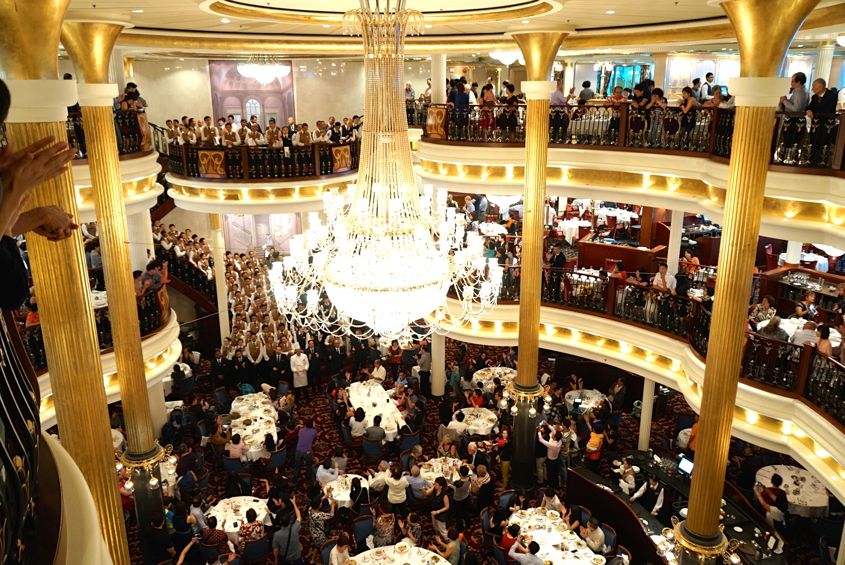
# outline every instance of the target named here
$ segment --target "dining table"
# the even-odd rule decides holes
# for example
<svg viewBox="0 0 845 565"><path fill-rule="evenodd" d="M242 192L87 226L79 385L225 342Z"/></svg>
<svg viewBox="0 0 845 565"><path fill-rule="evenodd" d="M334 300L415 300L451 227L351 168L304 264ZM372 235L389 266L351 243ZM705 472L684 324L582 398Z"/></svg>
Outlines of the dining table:
<svg viewBox="0 0 845 565"><path fill-rule="evenodd" d="M487 408L469 407L458 410L453 416L453 421L459 412L464 414L464 423L467 427L466 432L471 435L490 435L498 426L498 418L495 412Z"/></svg>
<svg viewBox="0 0 845 565"><path fill-rule="evenodd" d="M392 396L394 392L391 388L388 392L379 381L370 380L352 383L348 389L350 405L354 408L362 408L365 413L365 420L368 427L373 425L374 419L377 415L382 417L381 427L386 431L386 441L393 441L396 437L400 428L405 424L404 418Z"/></svg>
<svg viewBox="0 0 845 565"><path fill-rule="evenodd" d="M580 409L582 413L591 411L597 407L601 401L607 400L607 396L599 391L594 389L581 389L571 391L566 393L564 399L566 406L570 413L573 412L576 398L581 398Z"/></svg>
<svg viewBox="0 0 845 565"><path fill-rule="evenodd" d="M570 219L568 220L564 220L557 222L556 227L557 231L561 232L569 245L573 245L574 241L578 238L580 228L584 227L588 228L592 226L589 221L576 219Z"/></svg>
<svg viewBox="0 0 845 565"><path fill-rule="evenodd" d="M518 524L525 544L535 541L541 547L537 555L546 565L575 565L582 564L603 565L607 562L602 555L595 554L575 532L567 528L559 512L540 508L530 508L514 511L509 520L509 524Z"/></svg>
<svg viewBox="0 0 845 565"><path fill-rule="evenodd" d="M501 385L506 387L509 384L516 378L517 373L516 369L505 367L487 367L474 372L472 380L473 384L481 383L482 389L486 392L493 392L496 386L494 379L498 379Z"/></svg>
<svg viewBox="0 0 845 565"><path fill-rule="evenodd" d="M230 410L231 420L231 435L239 434L241 438L250 448L244 457L250 461L255 461L263 457L267 457L268 453L264 446L265 436L270 433L275 443L277 436L276 422L278 414L270 397L262 392L240 396L234 399Z"/></svg>
<svg viewBox="0 0 845 565"><path fill-rule="evenodd" d="M815 270L822 272L828 272L829 268L829 262L826 256L814 253L801 252L800 261L811 261L815 260L816 262ZM778 265L782 266L786 259L786 253L780 253L778 260Z"/></svg>
<svg viewBox="0 0 845 565"><path fill-rule="evenodd" d="M781 320L779 327L785 331L788 335L791 338L798 329L802 328L807 321L801 318L786 318ZM838 348L841 344L842 337L839 331L831 326L829 339L833 348ZM763 320L757 324L758 331L768 325L769 320Z"/></svg>
<svg viewBox="0 0 845 565"><path fill-rule="evenodd" d="M809 518L820 518L828 516L829 506L829 494L823 483L808 470L796 466L784 465L771 465L759 469L756 474L756 481L765 488L772 484L771 479L774 474L780 475L783 480L781 487L786 493L788 504L788 512L793 515Z"/></svg>
<svg viewBox="0 0 845 565"><path fill-rule="evenodd" d="M448 565L448 560L429 550L412 545L405 540L395 545L380 547L359 553L346 562L346 565Z"/></svg>
<svg viewBox="0 0 845 565"><path fill-rule="evenodd" d="M267 506L267 500L250 496L239 496L221 500L206 512L207 517L213 516L217 519L218 528L224 530L232 543L237 544L240 526L246 523L246 513L250 508L256 511L258 521L267 526L272 525L272 517Z"/></svg>
<svg viewBox="0 0 845 565"><path fill-rule="evenodd" d="M459 468L464 464L462 460L456 458L444 457L432 458L420 464L420 476L427 481L433 484L438 477L444 477L450 484L459 478Z"/></svg>
<svg viewBox="0 0 845 565"><path fill-rule="evenodd" d="M325 493L331 487L331 492L330 496L335 502L338 507L349 507L353 506L353 502L350 497L352 481L355 478L360 478L362 488L369 488L368 480L364 477L356 474L345 474L332 481L330 481L322 488Z"/></svg>
<svg viewBox="0 0 845 565"><path fill-rule="evenodd" d="M507 234L507 228L503 225L498 223L492 222L483 222L478 225L478 231L482 236L491 237L495 237Z"/></svg>

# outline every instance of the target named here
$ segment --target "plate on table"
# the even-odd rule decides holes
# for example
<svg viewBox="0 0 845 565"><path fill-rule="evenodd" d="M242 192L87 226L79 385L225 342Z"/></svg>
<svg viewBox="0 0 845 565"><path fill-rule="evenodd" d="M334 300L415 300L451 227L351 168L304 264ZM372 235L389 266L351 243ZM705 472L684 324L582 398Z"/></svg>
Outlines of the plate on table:
<svg viewBox="0 0 845 565"><path fill-rule="evenodd" d="M590 562L594 565L603 565L607 562L604 556L597 555L592 558Z"/></svg>
<svg viewBox="0 0 845 565"><path fill-rule="evenodd" d="M577 536L574 531L570 530L566 530L563 535L565 538L569 538L571 539L577 537Z"/></svg>
<svg viewBox="0 0 845 565"><path fill-rule="evenodd" d="M401 554L403 554L409 551L409 547L407 543L401 542L395 546L396 551Z"/></svg>
<svg viewBox="0 0 845 565"><path fill-rule="evenodd" d="M546 516L547 518L552 520L556 520L560 518L560 513L556 511L550 510L551 511L547 511Z"/></svg>
<svg viewBox="0 0 845 565"><path fill-rule="evenodd" d="M574 543L574 546L579 549L584 549L588 546L587 545L585 541L580 539Z"/></svg>

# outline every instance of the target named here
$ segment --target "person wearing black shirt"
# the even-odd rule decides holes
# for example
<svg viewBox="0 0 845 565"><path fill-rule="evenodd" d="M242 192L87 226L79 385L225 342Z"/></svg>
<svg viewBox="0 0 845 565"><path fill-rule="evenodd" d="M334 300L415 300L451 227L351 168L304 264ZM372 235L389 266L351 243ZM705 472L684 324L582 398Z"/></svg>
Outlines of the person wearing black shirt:
<svg viewBox="0 0 845 565"><path fill-rule="evenodd" d="M177 553L170 535L164 530L165 520L163 515L158 522L152 521L147 531L142 535L143 551L145 558L145 563L157 564L172 558L176 557Z"/></svg>
<svg viewBox="0 0 845 565"><path fill-rule="evenodd" d="M838 98L836 89L828 89L824 79L818 78L812 84L813 95L806 110L807 119L810 123L810 137L812 145L811 154L811 166L825 166L830 160L835 143L837 130L835 115Z"/></svg>
<svg viewBox="0 0 845 565"><path fill-rule="evenodd" d="M551 273L550 280L552 301L556 302L560 302L561 298L561 283L564 269L566 265L566 257L562 252L559 244L555 244L553 248L553 253L551 259Z"/></svg>

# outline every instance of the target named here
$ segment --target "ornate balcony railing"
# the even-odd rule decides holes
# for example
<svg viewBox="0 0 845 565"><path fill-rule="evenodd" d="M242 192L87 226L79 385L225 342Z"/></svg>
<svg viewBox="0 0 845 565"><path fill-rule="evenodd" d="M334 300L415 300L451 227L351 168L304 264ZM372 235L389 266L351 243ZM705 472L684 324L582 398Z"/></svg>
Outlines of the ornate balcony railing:
<svg viewBox="0 0 845 565"><path fill-rule="evenodd" d="M283 148L273 148L264 146L210 147L168 144L169 170L174 174L186 177L226 180L296 180L328 176L357 170L361 143L357 142L346 144L327 144L317 143L305 146L295 146Z"/></svg>
<svg viewBox="0 0 845 565"><path fill-rule="evenodd" d="M159 291L146 293L138 302L138 312L141 336L146 337L155 333L167 324L170 314L169 297L167 293L167 287L163 286ZM29 358L33 368L39 375L48 369L41 324L37 324L27 328L19 327L19 331L24 348ZM108 307L95 309L95 321L101 353L106 353L112 350L114 346Z"/></svg>
<svg viewBox="0 0 845 565"><path fill-rule="evenodd" d="M544 306L588 312L627 323L639 328L649 329L690 344L702 359L707 358L711 313L701 302L683 295L675 295L637 283L631 278L625 280L576 269L546 269L543 277L542 302ZM776 394L784 393L800 398L845 432L845 366L835 359L819 354L813 345L800 346L748 331L740 375L743 382ZM519 268L505 273L499 303L518 302Z"/></svg>
<svg viewBox="0 0 845 565"><path fill-rule="evenodd" d="M217 297L216 284L213 278L209 279L207 275L188 260L186 256L178 257L171 247L170 251L165 249L160 244L156 244L155 249L156 257L160 259L168 261L168 272L200 293L212 303L216 305Z"/></svg>
<svg viewBox="0 0 845 565"><path fill-rule="evenodd" d="M689 154L720 158L730 158L735 115L734 109L698 108L686 113L676 106L653 110L634 109L627 105L550 106L549 121L550 146L602 148L607 147L623 148L634 151L650 151L673 154ZM772 136L772 165L841 171L845 154L845 133L838 127L842 113L816 115L811 119L802 113L796 114L779 112ZM523 144L525 135L525 108L521 106L478 106L456 107L428 104L423 137L426 141L478 144Z"/></svg>

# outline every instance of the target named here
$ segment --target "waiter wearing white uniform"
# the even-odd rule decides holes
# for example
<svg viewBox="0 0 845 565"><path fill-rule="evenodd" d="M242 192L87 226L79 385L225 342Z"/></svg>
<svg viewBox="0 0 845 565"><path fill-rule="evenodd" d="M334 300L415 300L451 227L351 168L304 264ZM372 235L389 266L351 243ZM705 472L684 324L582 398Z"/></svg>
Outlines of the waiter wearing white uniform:
<svg viewBox="0 0 845 565"><path fill-rule="evenodd" d="M291 356L290 361L291 370L293 374L293 383L294 387L297 391L308 386L308 371L310 363L308 358L303 352L301 348L297 347L295 354Z"/></svg>

